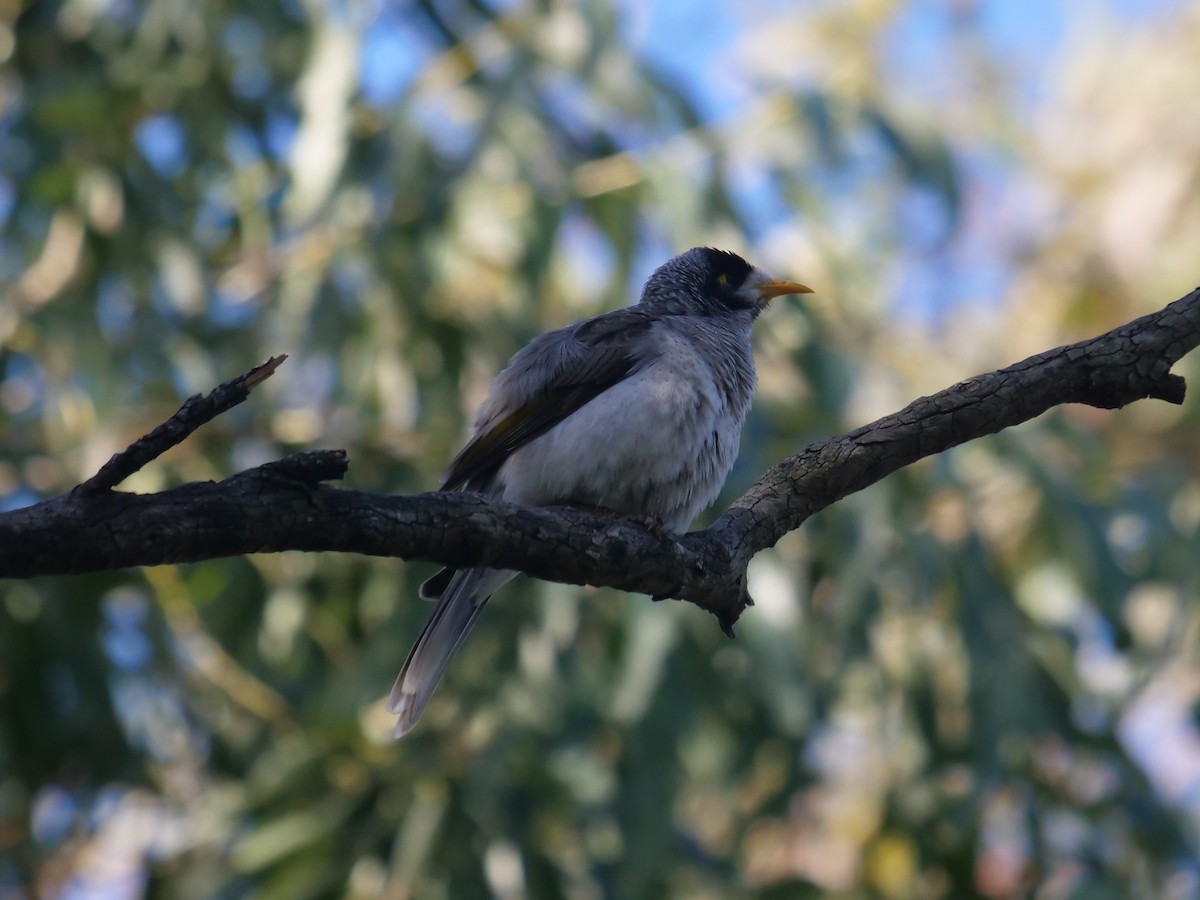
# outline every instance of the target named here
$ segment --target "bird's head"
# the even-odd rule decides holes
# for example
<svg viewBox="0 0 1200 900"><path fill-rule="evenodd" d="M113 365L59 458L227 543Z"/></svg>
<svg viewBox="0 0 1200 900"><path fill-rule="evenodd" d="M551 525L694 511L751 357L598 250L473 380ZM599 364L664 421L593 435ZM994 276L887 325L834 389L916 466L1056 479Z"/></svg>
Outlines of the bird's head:
<svg viewBox="0 0 1200 900"><path fill-rule="evenodd" d="M777 280L732 252L699 246L673 258L658 268L646 282L640 303L654 306L668 313L713 316L731 316L753 320L774 297L790 294L811 293L812 289L798 282Z"/></svg>

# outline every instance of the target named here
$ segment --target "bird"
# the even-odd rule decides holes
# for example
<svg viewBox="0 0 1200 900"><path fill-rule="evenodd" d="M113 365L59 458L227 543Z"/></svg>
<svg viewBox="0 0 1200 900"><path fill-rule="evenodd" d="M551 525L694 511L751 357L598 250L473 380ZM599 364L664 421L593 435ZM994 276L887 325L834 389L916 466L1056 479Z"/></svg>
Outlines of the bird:
<svg viewBox="0 0 1200 900"><path fill-rule="evenodd" d="M631 518L671 532L682 532L716 497L736 461L742 427L757 383L750 338L753 323L774 297L813 292L801 283L773 278L732 251L697 246L665 262L649 276L636 303L540 335L515 354L496 377L476 415L473 435L448 466L441 489L472 491L526 506L570 506ZM447 568L425 581L419 595L438 603L396 678L385 708L397 717L394 733L398 739L413 729L448 665L472 629L493 593L518 573L490 568Z"/></svg>

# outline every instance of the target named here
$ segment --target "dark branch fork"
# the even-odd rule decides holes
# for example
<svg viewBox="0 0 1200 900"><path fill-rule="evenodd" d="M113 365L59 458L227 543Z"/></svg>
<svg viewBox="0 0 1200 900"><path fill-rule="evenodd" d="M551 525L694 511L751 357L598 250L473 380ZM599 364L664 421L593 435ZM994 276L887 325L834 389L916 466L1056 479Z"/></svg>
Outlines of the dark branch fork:
<svg viewBox="0 0 1200 900"><path fill-rule="evenodd" d="M567 508L525 508L467 493L442 492L403 496L366 493L322 484L340 478L348 468L344 451L314 451L290 456L215 482L191 483L154 494L126 494L112 489L213 417L245 400L251 389L274 372L286 357L275 357L202 397L191 397L170 419L114 457L98 473L72 491L28 507L0 514L0 577L18 578L196 561L255 552L335 551L426 560L452 566L479 565L520 570L545 580L604 586L689 601L715 614L727 634L750 601L745 575L750 559L822 509L917 460L1030 419L1064 402L1114 409L1146 397L1181 404L1186 385L1169 369L1200 343L1200 288L1164 308L1092 339L1054 349L994 372L971 378L844 435L815 443L771 468L707 530L681 535L662 533L638 523Z"/></svg>

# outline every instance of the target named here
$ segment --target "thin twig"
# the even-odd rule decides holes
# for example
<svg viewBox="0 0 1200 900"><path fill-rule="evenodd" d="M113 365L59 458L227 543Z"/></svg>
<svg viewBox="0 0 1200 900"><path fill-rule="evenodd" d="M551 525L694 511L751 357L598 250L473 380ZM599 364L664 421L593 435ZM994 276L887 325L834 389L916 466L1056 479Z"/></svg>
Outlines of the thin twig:
<svg viewBox="0 0 1200 900"><path fill-rule="evenodd" d="M110 491L127 478L170 449L182 442L200 427L222 413L246 400L253 388L269 377L287 358L287 354L281 354L237 377L224 383L206 395L193 395L166 421L122 451L113 455L96 474L75 488L73 492L77 497L93 496Z"/></svg>

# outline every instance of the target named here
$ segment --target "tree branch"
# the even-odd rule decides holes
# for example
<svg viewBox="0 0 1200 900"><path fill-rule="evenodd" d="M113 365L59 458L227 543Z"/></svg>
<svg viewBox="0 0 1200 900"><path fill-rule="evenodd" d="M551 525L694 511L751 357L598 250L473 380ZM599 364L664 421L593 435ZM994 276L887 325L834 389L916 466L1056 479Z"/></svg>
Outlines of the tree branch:
<svg viewBox="0 0 1200 900"><path fill-rule="evenodd" d="M202 398L190 398L175 416L110 461L97 475L69 493L0 516L0 577L26 577L195 561L257 552L334 551L516 569L546 580L607 586L692 602L715 614L727 634L750 601L745 575L751 558L822 509L921 458L1033 418L1057 405L1072 402L1113 409L1146 397L1181 404L1186 385L1169 369L1200 342L1200 288L1166 307L1095 338L1048 351L1001 370L969 379L847 434L814 444L771 468L707 530L684 535L656 534L635 523L564 508L525 508L471 494L438 492L406 496L382 495L332 487L321 482L342 477L347 467L344 451L316 451L295 455L214 482L192 483L147 496L111 491L112 487L217 414L240 402L284 360L279 356Z"/></svg>

